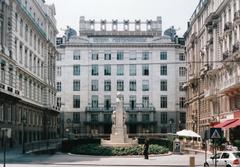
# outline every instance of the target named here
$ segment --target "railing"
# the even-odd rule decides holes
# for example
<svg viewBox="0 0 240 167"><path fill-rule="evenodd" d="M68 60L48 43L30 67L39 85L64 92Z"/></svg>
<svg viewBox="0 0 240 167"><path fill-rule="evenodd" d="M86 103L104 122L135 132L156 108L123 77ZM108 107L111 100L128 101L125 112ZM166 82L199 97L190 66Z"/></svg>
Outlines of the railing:
<svg viewBox="0 0 240 167"><path fill-rule="evenodd" d="M93 112L111 112L116 108L110 107L109 108L103 107L86 107L86 111Z"/></svg>
<svg viewBox="0 0 240 167"><path fill-rule="evenodd" d="M127 107L124 109L128 112L154 112L155 111L155 107L137 107L133 108L129 107Z"/></svg>
<svg viewBox="0 0 240 167"><path fill-rule="evenodd" d="M239 76L233 76L229 78L230 79L225 80L221 83L220 84L220 90L223 90L231 87L235 85L240 83L240 79Z"/></svg>
<svg viewBox="0 0 240 167"><path fill-rule="evenodd" d="M61 147L62 139L51 139L47 140L44 140L38 141L27 143L24 144L25 153L35 152L48 150L52 150L59 149Z"/></svg>

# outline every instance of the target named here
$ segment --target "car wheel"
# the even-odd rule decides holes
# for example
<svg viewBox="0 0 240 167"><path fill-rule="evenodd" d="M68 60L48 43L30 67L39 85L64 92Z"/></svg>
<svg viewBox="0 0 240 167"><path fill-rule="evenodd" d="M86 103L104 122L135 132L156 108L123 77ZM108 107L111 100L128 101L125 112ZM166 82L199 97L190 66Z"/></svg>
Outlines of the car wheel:
<svg viewBox="0 0 240 167"><path fill-rule="evenodd" d="M209 165L210 164L206 163L205 162L204 167L209 167Z"/></svg>
<svg viewBox="0 0 240 167"><path fill-rule="evenodd" d="M231 165L227 165L226 167L231 167Z"/></svg>

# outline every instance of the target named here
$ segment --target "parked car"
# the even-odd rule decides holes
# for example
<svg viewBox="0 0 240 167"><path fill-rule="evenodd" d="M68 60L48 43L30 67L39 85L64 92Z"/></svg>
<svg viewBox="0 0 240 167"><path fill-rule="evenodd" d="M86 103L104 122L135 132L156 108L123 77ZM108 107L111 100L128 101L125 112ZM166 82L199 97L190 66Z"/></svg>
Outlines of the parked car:
<svg viewBox="0 0 240 167"><path fill-rule="evenodd" d="M204 163L204 167L215 167L215 159L217 163L217 167L240 167L240 152L238 151L223 151L221 152L220 152L210 157L211 158L206 160L208 161Z"/></svg>

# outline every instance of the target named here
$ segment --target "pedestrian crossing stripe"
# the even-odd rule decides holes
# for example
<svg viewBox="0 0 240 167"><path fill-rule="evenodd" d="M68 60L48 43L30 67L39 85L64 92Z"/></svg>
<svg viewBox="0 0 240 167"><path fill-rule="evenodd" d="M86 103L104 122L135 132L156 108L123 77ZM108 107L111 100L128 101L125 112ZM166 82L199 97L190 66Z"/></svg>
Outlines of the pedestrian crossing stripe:
<svg viewBox="0 0 240 167"><path fill-rule="evenodd" d="M213 139L220 139L221 137L221 136L218 131L219 130L215 129L211 137Z"/></svg>

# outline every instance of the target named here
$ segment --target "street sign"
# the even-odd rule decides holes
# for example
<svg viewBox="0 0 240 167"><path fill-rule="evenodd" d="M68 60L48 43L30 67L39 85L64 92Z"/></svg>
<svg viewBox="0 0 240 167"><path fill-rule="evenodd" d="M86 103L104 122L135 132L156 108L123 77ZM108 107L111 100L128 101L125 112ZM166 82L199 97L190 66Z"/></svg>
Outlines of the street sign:
<svg viewBox="0 0 240 167"><path fill-rule="evenodd" d="M210 128L210 138L213 139L220 139L222 136L222 132L221 128Z"/></svg>

